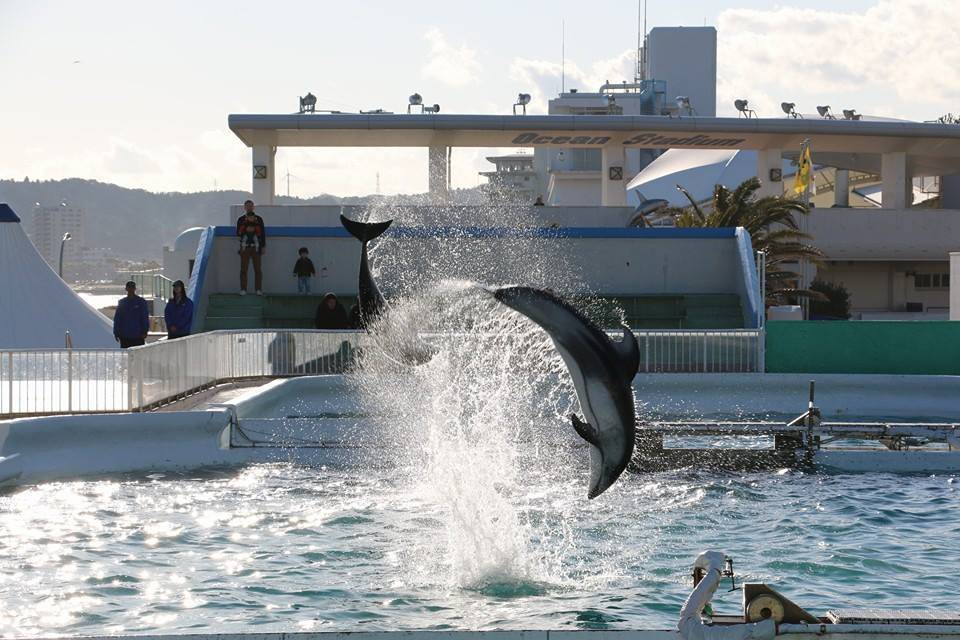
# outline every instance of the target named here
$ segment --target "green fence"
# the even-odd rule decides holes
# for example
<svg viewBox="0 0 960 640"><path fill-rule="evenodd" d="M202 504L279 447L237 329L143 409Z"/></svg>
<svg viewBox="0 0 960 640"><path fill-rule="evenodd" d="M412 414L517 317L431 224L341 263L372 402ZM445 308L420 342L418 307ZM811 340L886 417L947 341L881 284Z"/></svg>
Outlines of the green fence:
<svg viewBox="0 0 960 640"><path fill-rule="evenodd" d="M767 323L766 344L766 371L774 373L848 373L960 375L960 322L904 321L776 321Z"/></svg>

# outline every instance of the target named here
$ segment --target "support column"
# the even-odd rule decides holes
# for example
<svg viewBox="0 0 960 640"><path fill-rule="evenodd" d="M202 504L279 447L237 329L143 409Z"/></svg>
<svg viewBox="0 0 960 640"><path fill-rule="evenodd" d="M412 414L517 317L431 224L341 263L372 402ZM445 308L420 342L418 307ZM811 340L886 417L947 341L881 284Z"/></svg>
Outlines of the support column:
<svg viewBox="0 0 960 640"><path fill-rule="evenodd" d="M839 207L849 207L849 170L837 168L835 174L835 185L834 206Z"/></svg>
<svg viewBox="0 0 960 640"><path fill-rule="evenodd" d="M625 153L622 143L603 146L601 153L601 206L626 206Z"/></svg>
<svg viewBox="0 0 960 640"><path fill-rule="evenodd" d="M430 146L428 150L428 189L432 200L443 202L447 201L449 197L448 184L449 186L449 179L448 146Z"/></svg>
<svg viewBox="0 0 960 640"><path fill-rule="evenodd" d="M882 209L904 209L912 205L912 178L908 169L906 152L891 152L882 154L881 161L882 201Z"/></svg>
<svg viewBox="0 0 960 640"><path fill-rule="evenodd" d="M960 252L950 252L950 276L949 299L949 318L953 321L960 321Z"/></svg>
<svg viewBox="0 0 960 640"><path fill-rule="evenodd" d="M782 149L762 149L757 151L757 176L760 182L760 188L757 195L761 197L771 196L776 197L783 195L784 190L782 176ZM738 185L727 185L732 189Z"/></svg>
<svg viewBox="0 0 960 640"><path fill-rule="evenodd" d="M276 147L269 145L257 145L252 148L252 198L256 205L268 205L273 204L275 191L275 163Z"/></svg>

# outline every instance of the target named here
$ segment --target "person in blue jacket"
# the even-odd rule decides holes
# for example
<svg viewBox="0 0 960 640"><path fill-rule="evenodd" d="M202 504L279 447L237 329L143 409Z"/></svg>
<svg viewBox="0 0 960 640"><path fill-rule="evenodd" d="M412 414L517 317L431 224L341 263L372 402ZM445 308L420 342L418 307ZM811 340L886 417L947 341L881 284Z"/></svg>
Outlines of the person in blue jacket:
<svg viewBox="0 0 960 640"><path fill-rule="evenodd" d="M136 294L136 282L128 281L125 286L127 295L118 301L117 309L114 315L113 330L115 338L123 348L144 345L149 328L149 316L147 302L141 297Z"/></svg>
<svg viewBox="0 0 960 640"><path fill-rule="evenodd" d="M193 315L193 302L187 297L183 281L178 280L173 283L173 297L167 302L164 315L168 333L168 340L174 339L190 335Z"/></svg>

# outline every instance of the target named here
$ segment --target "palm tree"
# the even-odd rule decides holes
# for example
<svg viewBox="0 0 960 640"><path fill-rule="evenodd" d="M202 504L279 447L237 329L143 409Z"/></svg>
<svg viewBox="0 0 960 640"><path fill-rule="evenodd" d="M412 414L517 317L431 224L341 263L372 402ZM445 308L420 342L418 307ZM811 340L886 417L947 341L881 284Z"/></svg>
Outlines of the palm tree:
<svg viewBox="0 0 960 640"><path fill-rule="evenodd" d="M823 253L814 246L805 242L812 237L801 231L794 214L807 215L810 209L803 201L783 196L756 197L756 192L760 187L760 180L753 176L731 191L722 185L716 184L708 212L704 210L684 187L677 187L691 203L688 207L667 209L665 213L672 216L677 227L743 227L750 235L754 250L763 251L766 257L766 305L780 304L799 297L819 299L823 297L818 291L796 288L797 273L789 267L803 260L818 264Z"/></svg>

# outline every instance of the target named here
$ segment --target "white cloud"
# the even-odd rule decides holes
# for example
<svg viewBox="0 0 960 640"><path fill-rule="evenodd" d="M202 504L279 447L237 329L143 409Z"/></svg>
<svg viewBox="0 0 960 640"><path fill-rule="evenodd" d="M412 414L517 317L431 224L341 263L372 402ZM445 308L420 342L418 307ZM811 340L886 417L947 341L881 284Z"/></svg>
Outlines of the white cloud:
<svg viewBox="0 0 960 640"><path fill-rule="evenodd" d="M780 116L779 102L794 101L806 112L812 112L817 104L831 104L837 111L850 106L862 113L892 112L904 118L929 119L955 109L960 95L960 47L956 47L956 26L960 21L960 3L937 0L881 0L863 13L816 11L782 6L769 10L730 9L721 13L718 20L718 115L730 115L734 98L747 97L763 116Z"/></svg>
<svg viewBox="0 0 960 640"><path fill-rule="evenodd" d="M556 96L564 84L567 90L574 88L584 91L595 91L606 82L632 81L636 53L630 49L612 57L596 61L586 70L569 60L562 66L560 62L520 58L516 58L512 61L509 72L509 78L520 84L520 91L531 93L531 104L530 111L546 113L548 100ZM561 80L562 75L566 80Z"/></svg>
<svg viewBox="0 0 960 640"><path fill-rule="evenodd" d="M478 59L477 51L468 47L466 43L462 43L458 46L451 44L443 33L437 28L431 28L423 35L430 46L429 57L421 70L423 76L430 79L434 79L451 86L464 86L475 83L479 74L482 70L482 66Z"/></svg>

